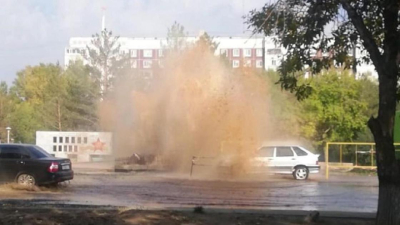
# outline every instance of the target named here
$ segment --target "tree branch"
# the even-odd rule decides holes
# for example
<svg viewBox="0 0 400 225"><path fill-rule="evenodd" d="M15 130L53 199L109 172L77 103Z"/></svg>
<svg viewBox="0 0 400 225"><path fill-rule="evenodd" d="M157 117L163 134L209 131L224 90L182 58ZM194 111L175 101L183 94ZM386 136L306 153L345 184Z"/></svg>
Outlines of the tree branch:
<svg viewBox="0 0 400 225"><path fill-rule="evenodd" d="M372 61L379 75L380 74L384 74L384 66L382 62L381 61L382 56L376 43L373 38L372 33L368 30L363 21L363 19L350 4L347 0L340 0L340 2L346 11L354 26L357 30L360 36L364 42L364 45L366 49L369 53Z"/></svg>

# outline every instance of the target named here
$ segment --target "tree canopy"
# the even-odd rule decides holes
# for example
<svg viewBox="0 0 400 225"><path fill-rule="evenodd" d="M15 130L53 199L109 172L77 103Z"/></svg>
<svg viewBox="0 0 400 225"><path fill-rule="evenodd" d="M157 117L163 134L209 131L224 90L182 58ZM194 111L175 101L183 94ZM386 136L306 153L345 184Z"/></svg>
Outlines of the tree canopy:
<svg viewBox="0 0 400 225"><path fill-rule="evenodd" d="M384 1L374 0L370 1L336 0L328 1L314 0L308 1L286 0L279 0L274 3L268 3L260 10L252 10L247 18L248 25L255 28L255 32L262 32L266 35L274 36L276 41L287 50L284 60L279 69L281 75L280 82L283 88L296 92L299 99L306 97L310 92L310 86L306 83L297 86L300 74L296 72L306 70L313 74L317 74L322 70L334 66L346 69L354 67L353 49L355 45L362 49L363 54L356 59L356 63L367 62L373 62L378 72L382 70L383 60L396 60L399 47L397 43L389 41L395 38L399 39L397 21L399 16L395 1ZM385 24L392 32L389 37L384 28ZM386 21L382 16L385 11L387 17ZM391 47L395 51L388 51Z"/></svg>
<svg viewBox="0 0 400 225"><path fill-rule="evenodd" d="M169 51L179 52L186 48L188 43L187 42L186 40L187 34L185 31L185 29L182 25L175 21L173 25L169 28L168 27L167 36L167 46L166 46Z"/></svg>
<svg viewBox="0 0 400 225"><path fill-rule="evenodd" d="M73 130L88 131L97 129L97 107L100 97L100 87L97 79L92 77L88 66L84 66L81 61L77 61L64 70L59 65L53 64L41 64L37 66L28 66L19 72L13 84L9 89L3 82L0 86L0 125L12 127L13 136L17 142L29 143L33 143L35 139L35 131L42 130L68 131Z"/></svg>
<svg viewBox="0 0 400 225"><path fill-rule="evenodd" d="M87 52L83 52L83 56L89 64L93 77L97 77L101 86L103 94L106 94L108 90L113 87L113 80L118 76L120 71L130 63L129 58L129 53L123 52L120 50L121 46L119 42L119 36L113 36L112 32L105 29L99 34L97 33L92 36L91 45L87 45Z"/></svg>
<svg viewBox="0 0 400 225"><path fill-rule="evenodd" d="M214 53L218 47L219 43L215 42L213 39L208 33L204 32L199 38L196 44L201 49L209 51L214 54Z"/></svg>
<svg viewBox="0 0 400 225"><path fill-rule="evenodd" d="M312 94L301 104L302 120L301 126L303 136L307 139L311 140L320 145L328 141L352 141L356 139L358 134L366 131L366 123L369 117L365 113L368 105L367 100L361 96L363 87L361 81L357 80L348 72L338 73L337 71L331 70L326 73L320 74L313 79L310 84L314 90Z"/></svg>

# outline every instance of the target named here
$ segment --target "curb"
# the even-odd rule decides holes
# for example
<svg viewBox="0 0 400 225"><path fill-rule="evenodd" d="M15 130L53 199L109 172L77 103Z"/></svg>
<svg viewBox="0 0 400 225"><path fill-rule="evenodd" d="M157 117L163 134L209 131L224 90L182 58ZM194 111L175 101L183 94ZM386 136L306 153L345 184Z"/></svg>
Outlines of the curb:
<svg viewBox="0 0 400 225"><path fill-rule="evenodd" d="M165 206L162 207L152 206L151 207L138 205L129 207L123 206L99 205L70 204L60 204L56 203L44 204L35 204L31 206L29 204L24 206L18 206L18 201L14 201L0 201L0 209L4 211L7 210L36 210L41 209L45 210L49 208L71 211L80 210L109 210L113 211L117 210L128 211L132 210L135 211L172 211L193 212L194 206L181 207ZM363 219L376 219L376 213L370 212L351 212L329 211L307 210L284 210L262 209L225 208L215 207L204 207L203 205L204 213L228 213L251 214L260 214L278 216L307 216L312 212L317 211L320 213L320 217L331 218L340 218ZM3 207L8 204L9 206Z"/></svg>

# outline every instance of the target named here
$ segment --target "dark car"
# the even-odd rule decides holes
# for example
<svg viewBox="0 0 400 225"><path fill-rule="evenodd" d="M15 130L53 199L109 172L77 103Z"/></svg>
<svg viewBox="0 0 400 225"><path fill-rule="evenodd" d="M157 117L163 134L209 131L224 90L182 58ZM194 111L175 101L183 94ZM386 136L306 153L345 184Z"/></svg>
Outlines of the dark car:
<svg viewBox="0 0 400 225"><path fill-rule="evenodd" d="M71 161L68 159L55 158L40 147L34 145L16 144L0 144L0 182L16 182L23 185L37 185L56 184L63 181L72 180L74 175L72 168Z"/></svg>

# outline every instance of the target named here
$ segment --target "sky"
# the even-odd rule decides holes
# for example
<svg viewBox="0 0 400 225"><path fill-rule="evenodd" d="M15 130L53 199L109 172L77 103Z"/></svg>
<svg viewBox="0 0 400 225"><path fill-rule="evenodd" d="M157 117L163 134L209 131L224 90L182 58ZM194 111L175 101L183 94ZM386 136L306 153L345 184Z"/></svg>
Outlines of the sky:
<svg viewBox="0 0 400 225"><path fill-rule="evenodd" d="M70 37L83 36L89 36L100 31L101 27L102 8L105 8L106 22L107 29L112 30L114 34L126 37L166 37L167 29L175 21L183 25L190 35L197 35L201 29L213 35L227 36L242 35L244 29L242 16L254 8L258 9L271 0L16 0L0 0L1 9L0 14L0 80L11 83L18 72L28 65L36 65L40 63L63 63L64 51Z"/></svg>

